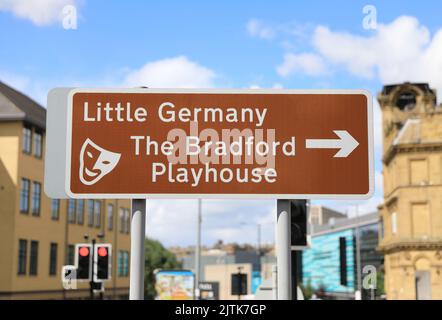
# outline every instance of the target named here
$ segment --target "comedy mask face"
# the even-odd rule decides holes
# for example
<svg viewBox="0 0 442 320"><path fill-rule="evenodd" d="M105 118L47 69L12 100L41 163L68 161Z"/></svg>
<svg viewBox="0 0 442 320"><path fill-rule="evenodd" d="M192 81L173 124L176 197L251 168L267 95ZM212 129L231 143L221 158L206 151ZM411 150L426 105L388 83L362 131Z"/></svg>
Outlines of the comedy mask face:
<svg viewBox="0 0 442 320"><path fill-rule="evenodd" d="M80 165L79 174L81 182L86 185L91 185L97 182L104 176L113 170L119 161L121 154L112 152L104 149L97 145L91 140L88 137L85 141L81 149L80 156Z"/></svg>

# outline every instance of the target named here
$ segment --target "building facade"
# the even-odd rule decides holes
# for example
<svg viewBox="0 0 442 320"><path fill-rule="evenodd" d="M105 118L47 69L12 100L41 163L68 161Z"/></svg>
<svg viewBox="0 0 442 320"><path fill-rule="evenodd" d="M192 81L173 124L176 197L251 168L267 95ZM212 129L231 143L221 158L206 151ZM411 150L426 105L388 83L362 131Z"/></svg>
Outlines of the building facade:
<svg viewBox="0 0 442 320"><path fill-rule="evenodd" d="M427 84L415 83L406 83L402 84L385 86L378 96L383 118L383 157L384 201L380 208L383 224L383 234L379 248L385 253L385 286L388 299L442 299L442 106L437 105L435 92Z"/></svg>
<svg viewBox="0 0 442 320"><path fill-rule="evenodd" d="M210 282L217 283L219 287L219 300L235 300L239 298L232 294L232 275L236 274L240 271L242 274L246 274L247 278L247 286L246 290L248 295L253 295L252 284L253 280L252 273L252 264L248 263L231 263L227 264L222 264L206 265L204 269L205 279Z"/></svg>
<svg viewBox="0 0 442 320"><path fill-rule="evenodd" d="M130 239L129 235L130 217L130 202L126 200L70 200L50 199L44 195L44 159L46 110L25 95L0 82L0 258L0 299L48 299L89 298L88 283L80 283L77 290L64 290L61 281L61 269L63 265L72 265L74 261L74 244L85 242L85 234L90 241L94 238L99 242L112 244L112 267L111 280L106 282L104 296L110 298L127 297L129 282L129 257Z"/></svg>
<svg viewBox="0 0 442 320"><path fill-rule="evenodd" d="M332 220L343 219L347 218L345 214L334 210L323 206L321 205L311 205L309 209L309 215L310 223L313 225L320 225L327 224Z"/></svg>

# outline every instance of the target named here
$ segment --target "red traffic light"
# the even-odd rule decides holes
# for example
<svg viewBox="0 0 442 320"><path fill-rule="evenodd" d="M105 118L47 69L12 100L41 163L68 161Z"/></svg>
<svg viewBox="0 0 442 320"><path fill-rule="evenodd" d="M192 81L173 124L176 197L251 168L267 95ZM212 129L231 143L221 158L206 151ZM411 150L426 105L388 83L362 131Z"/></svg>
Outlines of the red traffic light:
<svg viewBox="0 0 442 320"><path fill-rule="evenodd" d="M104 257L107 256L108 253L106 247L99 247L98 250L98 254L100 257Z"/></svg>
<svg viewBox="0 0 442 320"><path fill-rule="evenodd" d="M80 247L79 251L79 255L83 257L85 257L89 255L89 249L86 247Z"/></svg>

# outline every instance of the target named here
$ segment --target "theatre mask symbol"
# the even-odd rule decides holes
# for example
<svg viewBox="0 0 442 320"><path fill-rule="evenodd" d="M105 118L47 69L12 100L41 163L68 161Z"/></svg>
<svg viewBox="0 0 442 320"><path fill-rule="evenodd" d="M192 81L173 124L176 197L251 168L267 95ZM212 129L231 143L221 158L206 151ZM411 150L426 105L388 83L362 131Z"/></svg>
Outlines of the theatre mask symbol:
<svg viewBox="0 0 442 320"><path fill-rule="evenodd" d="M88 185L92 185L99 181L102 178L113 170L120 160L121 154L109 151L95 144L92 140L88 138L85 141L82 146L80 154L80 163L79 174L80 180L83 184Z"/></svg>

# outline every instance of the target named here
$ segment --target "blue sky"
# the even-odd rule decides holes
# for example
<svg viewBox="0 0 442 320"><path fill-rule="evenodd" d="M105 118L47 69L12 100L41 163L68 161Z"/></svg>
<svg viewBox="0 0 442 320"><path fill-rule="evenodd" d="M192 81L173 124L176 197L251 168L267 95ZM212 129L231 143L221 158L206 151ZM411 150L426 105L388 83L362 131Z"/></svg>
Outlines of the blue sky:
<svg viewBox="0 0 442 320"><path fill-rule="evenodd" d="M279 88L362 88L370 90L375 97L384 83L411 81L425 81L440 91L442 87L442 35L440 17L442 5L437 1L385 1L278 1L115 1L93 0L0 0L0 79L20 89L43 104L48 90L58 86L129 86L174 87ZM263 223L264 242L273 242L274 201L206 201L205 206L205 223L204 242L210 244L219 238L225 241L255 242L256 223ZM148 234L168 244L193 244L196 201L149 201ZM376 192L372 200L361 202L330 201L318 202L354 214L356 203L361 213L371 212L382 200L380 112L375 104ZM63 29L63 7L73 5L77 12L77 27L73 30ZM376 10L376 29L363 28L363 7L372 4Z"/></svg>

